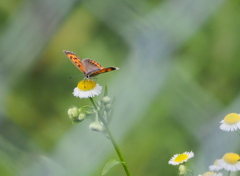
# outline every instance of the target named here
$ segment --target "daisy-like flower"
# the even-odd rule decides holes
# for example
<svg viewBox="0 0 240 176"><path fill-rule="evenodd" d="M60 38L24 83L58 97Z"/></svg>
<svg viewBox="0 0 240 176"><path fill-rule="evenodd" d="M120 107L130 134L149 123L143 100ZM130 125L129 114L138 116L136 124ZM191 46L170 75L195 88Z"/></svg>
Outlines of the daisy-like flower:
<svg viewBox="0 0 240 176"><path fill-rule="evenodd" d="M220 128L221 130L226 131L235 131L239 129L240 129L240 115L236 113L231 113L227 115L226 115L224 119L219 123L221 123Z"/></svg>
<svg viewBox="0 0 240 176"><path fill-rule="evenodd" d="M97 83L94 81L90 79L85 79L81 81L80 81L75 89L74 88L73 95L80 98L86 98L93 97L100 94L102 90L102 86L101 86Z"/></svg>
<svg viewBox="0 0 240 176"><path fill-rule="evenodd" d="M224 169L228 171L230 171L234 172L240 170L240 164L239 159L240 161L240 156L238 154L234 153L227 153L221 158L223 159L218 160L218 165Z"/></svg>
<svg viewBox="0 0 240 176"><path fill-rule="evenodd" d="M201 175L197 175L200 176L222 176L222 173L218 173L210 172L205 172L205 173Z"/></svg>
<svg viewBox="0 0 240 176"><path fill-rule="evenodd" d="M219 159L215 160L214 164L209 166L209 170L214 171L218 171L222 169L223 169L218 163L219 160L217 160Z"/></svg>
<svg viewBox="0 0 240 176"><path fill-rule="evenodd" d="M189 159L193 157L194 157L194 153L192 151L190 152L185 152L182 154L176 154L170 159L168 163L173 165L177 165L187 161Z"/></svg>

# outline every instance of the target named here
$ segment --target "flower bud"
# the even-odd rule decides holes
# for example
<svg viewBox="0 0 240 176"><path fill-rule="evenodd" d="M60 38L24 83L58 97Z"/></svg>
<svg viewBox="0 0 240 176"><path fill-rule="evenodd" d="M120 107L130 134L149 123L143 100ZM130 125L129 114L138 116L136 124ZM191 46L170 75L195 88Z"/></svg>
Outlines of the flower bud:
<svg viewBox="0 0 240 176"><path fill-rule="evenodd" d="M72 107L74 108L69 108L67 112L70 119L74 119L74 118L78 117L79 113L79 109L76 107Z"/></svg>
<svg viewBox="0 0 240 176"><path fill-rule="evenodd" d="M78 116L77 120L79 121L83 121L84 120L86 116L85 113L80 113Z"/></svg>
<svg viewBox="0 0 240 176"><path fill-rule="evenodd" d="M111 98L107 96L104 96L102 99L102 101L105 105L110 103L111 102Z"/></svg>
<svg viewBox="0 0 240 176"><path fill-rule="evenodd" d="M179 168L179 175L185 175L187 171L186 166L184 165L180 165Z"/></svg>
<svg viewBox="0 0 240 176"><path fill-rule="evenodd" d="M92 122L89 126L89 129L93 131L100 132L102 132L104 129L103 125L98 122L100 121L94 121L96 122Z"/></svg>
<svg viewBox="0 0 240 176"><path fill-rule="evenodd" d="M112 104L107 104L105 107L106 111L110 111L112 106L110 105Z"/></svg>

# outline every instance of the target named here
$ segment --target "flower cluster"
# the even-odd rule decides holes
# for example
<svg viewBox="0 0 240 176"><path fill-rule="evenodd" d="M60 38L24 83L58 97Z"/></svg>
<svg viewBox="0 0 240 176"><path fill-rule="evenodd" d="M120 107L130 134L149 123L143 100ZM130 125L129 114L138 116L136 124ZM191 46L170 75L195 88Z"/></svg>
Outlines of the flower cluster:
<svg viewBox="0 0 240 176"><path fill-rule="evenodd" d="M90 106L84 106L80 108L79 108L75 106L70 108L69 108L67 112L68 116L72 122L73 123L78 123L82 121L88 117L91 117L94 113L94 109Z"/></svg>
<svg viewBox="0 0 240 176"><path fill-rule="evenodd" d="M214 164L209 166L209 170L212 171L216 171L225 170L231 172L235 172L240 170L240 156L236 153L227 153L223 155L221 159L219 159L215 160ZM236 113L229 113L231 114L227 114L221 122L220 129L224 131L236 131L240 129L240 115ZM222 176L222 173L207 172L202 175L204 176Z"/></svg>
<svg viewBox="0 0 240 176"><path fill-rule="evenodd" d="M227 170L225 171L235 172L240 170L240 156L238 154L234 153L226 153L226 155L225 153L221 159L217 159L214 163L213 165L209 166L209 169L212 171L218 171L222 169Z"/></svg>
<svg viewBox="0 0 240 176"><path fill-rule="evenodd" d="M80 108L76 107L71 107L73 108L68 109L68 115L72 122L73 123L78 123L89 117L92 119L94 119L92 123L90 123L89 128L94 131L103 132L108 130L107 125L109 123L110 119L109 119L111 111L112 101L110 97L108 97L106 91L103 98L97 104L93 101L92 97L99 95L102 91L102 87L93 80L91 79L85 79L80 81L77 86L74 90L73 95L80 98L89 98L92 102L93 106L85 106ZM209 171L197 176L221 176L224 174L216 172L221 170L225 170L231 172L235 172L240 170L240 158L239 154L235 153L225 153L221 159L217 159L214 164L209 166ZM194 153L192 151L188 152L185 152L181 154L176 154L170 159L168 163L172 165L179 165L179 175L193 175L193 173L186 168L185 164L189 159L194 157ZM220 129L224 131L236 131L240 129L240 114L234 113L230 113L224 117L224 118L221 122Z"/></svg>
<svg viewBox="0 0 240 176"><path fill-rule="evenodd" d="M229 172L236 172L240 170L240 158L239 154L235 153L227 153L223 155L221 159L219 159L215 160L214 164L209 166L210 171L206 172L203 174L197 176L221 176L224 174L220 173L215 173L221 170L225 170ZM236 131L240 129L240 114L235 113L231 113L227 115L226 115L222 121L221 122L220 129L224 131ZM186 175L187 171L186 167L182 164L188 161L188 159L192 158L194 156L193 152L186 152L182 154L177 154L172 157L169 162L169 164L176 165L177 165L181 164L179 167L179 175Z"/></svg>
<svg viewBox="0 0 240 176"><path fill-rule="evenodd" d="M105 89L104 97L99 102L95 103L92 98L92 97L100 94L102 90L102 87L93 80L91 79L85 79L81 81L80 81L77 86L74 90L73 95L80 98L90 98L91 101L93 105L91 106L84 106L80 108L76 107L69 108L67 113L73 124L74 123L78 123L82 121L87 118L91 118L93 121L90 123L89 128L93 131L102 132L105 130L104 125L103 123L109 121L109 119L111 111L112 102L111 98L107 96L107 90Z"/></svg>

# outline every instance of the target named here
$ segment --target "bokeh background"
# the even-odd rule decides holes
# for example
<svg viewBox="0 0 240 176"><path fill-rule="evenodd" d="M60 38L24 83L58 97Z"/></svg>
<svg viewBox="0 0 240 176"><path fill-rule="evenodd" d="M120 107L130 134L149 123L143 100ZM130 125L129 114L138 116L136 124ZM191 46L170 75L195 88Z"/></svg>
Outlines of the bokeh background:
<svg viewBox="0 0 240 176"><path fill-rule="evenodd" d="M88 130L89 120L73 126L67 116L67 109L74 105L81 106L91 104L88 99L79 99L72 96L72 92L77 83L83 77L77 68L69 61L62 51L67 50L75 52L82 58L90 58L99 62L104 66L117 66L120 70L98 76L97 82L103 86L108 86L110 96L115 97L114 112L113 119L110 127L120 146L131 171L134 176L156 176L163 175L172 176L177 175L177 168L168 164L169 159L175 154L193 150L195 157L188 162L195 175L206 172L215 159L219 158L227 152L234 152L239 153L239 136L235 133L227 133L219 130L220 121L227 114L233 112L239 113L240 99L239 93L240 85L240 1L236 0L129 0L90 0L86 1L74 0L4 0L0 2L0 138L0 175L7 176L70 176L90 176L101 175L102 168L108 160L117 157L109 140L99 133ZM111 170L107 175L121 176L125 174L122 168L119 164ZM81 75L72 79L68 78L75 75Z"/></svg>

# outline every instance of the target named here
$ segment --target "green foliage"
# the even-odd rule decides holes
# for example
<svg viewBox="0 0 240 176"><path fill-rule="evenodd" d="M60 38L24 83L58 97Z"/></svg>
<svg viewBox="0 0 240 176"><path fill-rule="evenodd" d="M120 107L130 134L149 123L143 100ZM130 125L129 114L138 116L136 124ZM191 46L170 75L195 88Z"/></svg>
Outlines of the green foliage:
<svg viewBox="0 0 240 176"><path fill-rule="evenodd" d="M227 144L234 150L238 150L237 146L231 144L228 140L232 140L233 134L219 139L219 122L226 113L235 112L239 113L239 94L240 86L239 82L240 74L239 70L240 22L240 5L238 0L226 1L221 1L214 0L210 2L198 1L191 3L168 1L135 1L95 1L79 2L74 0L64 1L42 0L44 1L9 1L8 4L0 2L0 42L0 82L0 94L1 98L0 115L1 119L0 164L0 175L8 176L23 175L44 175L44 173L88 176L98 172L108 157L115 157L108 140L90 132L84 123L72 125L67 116L67 109L73 105L80 107L91 104L88 100L80 100L72 96L72 92L78 81L83 78L79 70L75 68L63 54L62 50L69 50L75 52L82 58L90 58L96 60L104 66L115 66L121 69L117 72L99 76L96 81L103 85L107 85L105 91L114 96L114 112L110 127L119 142L126 160L133 175L141 176L176 175L176 171L167 162L173 154L191 150L200 154L191 161L196 174L202 173L213 160L227 150L224 146L216 148L216 144ZM108 175L120 176L124 174L121 167L114 167ZM113 160L105 169L105 173L118 163ZM41 159L43 155L51 161L51 165ZM81 75L72 79L67 78L75 75Z"/></svg>
<svg viewBox="0 0 240 176"><path fill-rule="evenodd" d="M112 159L108 161L104 167L102 172L102 176L107 174L109 171L111 169L115 166L119 164L121 164L121 162L119 162L119 161L115 159Z"/></svg>

